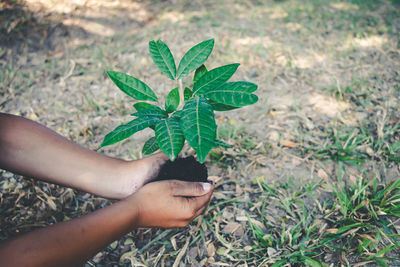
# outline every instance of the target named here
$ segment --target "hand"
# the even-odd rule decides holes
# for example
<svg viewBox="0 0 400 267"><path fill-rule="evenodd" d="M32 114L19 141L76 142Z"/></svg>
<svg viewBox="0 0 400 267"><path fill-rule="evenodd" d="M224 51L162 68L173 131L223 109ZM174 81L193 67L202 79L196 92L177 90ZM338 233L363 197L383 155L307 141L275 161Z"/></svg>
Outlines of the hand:
<svg viewBox="0 0 400 267"><path fill-rule="evenodd" d="M150 183L144 186L133 195L126 199L126 201L131 201L136 208L137 214L136 227L149 227L172 228L183 227L189 224L195 218L201 214L206 208L214 190L214 186L208 183L186 182L175 180L163 181Z"/></svg>
<svg viewBox="0 0 400 267"><path fill-rule="evenodd" d="M115 180L109 186L113 187L114 194L114 198L118 198L119 199L127 197L134 193L138 190L144 185L149 182L157 176L159 172L162 165L168 160L168 156L161 152L159 152L139 160L132 161L123 163L121 168L119 177Z"/></svg>

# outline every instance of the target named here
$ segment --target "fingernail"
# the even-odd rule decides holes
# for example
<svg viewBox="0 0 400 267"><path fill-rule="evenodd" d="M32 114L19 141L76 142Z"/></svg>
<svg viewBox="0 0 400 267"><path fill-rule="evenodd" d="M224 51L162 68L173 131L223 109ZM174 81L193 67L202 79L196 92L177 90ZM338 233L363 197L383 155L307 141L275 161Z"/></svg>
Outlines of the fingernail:
<svg viewBox="0 0 400 267"><path fill-rule="evenodd" d="M207 183L201 183L204 191L207 192L211 190L212 186L211 184Z"/></svg>

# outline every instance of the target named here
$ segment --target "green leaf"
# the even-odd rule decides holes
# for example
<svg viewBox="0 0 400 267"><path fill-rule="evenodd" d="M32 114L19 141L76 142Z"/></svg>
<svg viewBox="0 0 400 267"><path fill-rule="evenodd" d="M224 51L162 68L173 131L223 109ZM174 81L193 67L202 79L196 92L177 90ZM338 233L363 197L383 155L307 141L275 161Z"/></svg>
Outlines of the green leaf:
<svg viewBox="0 0 400 267"><path fill-rule="evenodd" d="M216 148L220 147L225 148L232 148L232 146L221 140L217 139L216 139L213 147Z"/></svg>
<svg viewBox="0 0 400 267"><path fill-rule="evenodd" d="M181 118L183 114L183 110L180 110L176 111L170 116L176 118L177 120L181 120L179 119Z"/></svg>
<svg viewBox="0 0 400 267"><path fill-rule="evenodd" d="M116 127L113 131L106 135L100 147L98 148L101 148L105 146L111 145L123 140L129 137L135 133L146 128L155 124L161 119L157 118L150 118L144 117L142 118L137 118L126 124Z"/></svg>
<svg viewBox="0 0 400 267"><path fill-rule="evenodd" d="M305 262L306 266L315 267L322 267L322 264L319 262L308 257L303 256L303 259L305 259Z"/></svg>
<svg viewBox="0 0 400 267"><path fill-rule="evenodd" d="M178 119L171 117L165 120L162 120L157 124L155 129L156 139L158 145L163 152L169 157L171 161L175 160L182 148L184 143L184 136L182 131Z"/></svg>
<svg viewBox="0 0 400 267"><path fill-rule="evenodd" d="M177 88L175 88L171 90L167 96L165 103L165 108L168 113L174 112L176 110L179 105L180 100L179 93L179 89Z"/></svg>
<svg viewBox="0 0 400 267"><path fill-rule="evenodd" d="M166 111L155 105L144 102L140 102L133 105L133 106L137 111L138 112L148 111L151 110L152 112L157 113L164 116L168 116L168 114Z"/></svg>
<svg viewBox="0 0 400 267"><path fill-rule="evenodd" d="M137 112L136 112L130 115L135 116L140 118L142 117L153 118L157 118L161 119L163 118L167 118L168 116L167 112L161 110L162 112L156 109L149 109Z"/></svg>
<svg viewBox="0 0 400 267"><path fill-rule="evenodd" d="M258 97L251 93L257 90L257 85L249 82L240 81L238 82L233 82L225 83L218 87L214 87L201 95L212 100L213 101L230 106L240 107L253 104L258 101Z"/></svg>
<svg viewBox="0 0 400 267"><path fill-rule="evenodd" d="M121 90L128 95L137 100L146 100L157 101L157 97L150 87L143 82L135 78L124 73L113 71L108 71L106 72L110 78L117 86Z"/></svg>
<svg viewBox="0 0 400 267"><path fill-rule="evenodd" d="M285 259L284 260L280 260L271 265L271 267L279 267L285 265L287 262Z"/></svg>
<svg viewBox="0 0 400 267"><path fill-rule="evenodd" d="M188 75L190 72L196 69L202 65L205 62L212 51L214 46L214 39L210 39L202 42L198 44L193 47L187 52L186 53L181 60L177 71L177 79L181 79Z"/></svg>
<svg viewBox="0 0 400 267"><path fill-rule="evenodd" d="M231 78L234 73L235 73L237 69L240 64L236 63L235 64L231 64L219 67L212 70L211 70L205 74L194 84L193 93L193 94L201 96L209 90L219 86Z"/></svg>
<svg viewBox="0 0 400 267"><path fill-rule="evenodd" d="M184 100L185 102L189 100L192 96L193 94L190 88L186 87L184 90Z"/></svg>
<svg viewBox="0 0 400 267"><path fill-rule="evenodd" d="M166 44L162 41L160 40L156 40L158 41L150 41L149 44L149 48L151 56L154 62L159 69L168 77L173 80L175 80L176 74L176 67L174 59L172 54L170 50Z"/></svg>
<svg viewBox="0 0 400 267"><path fill-rule="evenodd" d="M209 102L211 105L214 111L227 111L239 108L240 107L237 107L226 105L210 100L209 101Z"/></svg>
<svg viewBox="0 0 400 267"><path fill-rule="evenodd" d="M205 66L204 64L202 65L198 68L196 70L194 76L193 83L196 83L204 74L208 72L208 71Z"/></svg>
<svg viewBox="0 0 400 267"><path fill-rule="evenodd" d="M214 145L216 136L216 125L213 111L211 106L205 98L200 97L196 97L186 102L184 107L182 115L180 119L180 124L185 137L188 142L196 151L199 161L203 163L207 155Z"/></svg>
<svg viewBox="0 0 400 267"><path fill-rule="evenodd" d="M149 155L153 153L159 149L159 147L158 145L155 137L152 137L146 141L143 147L142 151L143 155Z"/></svg>

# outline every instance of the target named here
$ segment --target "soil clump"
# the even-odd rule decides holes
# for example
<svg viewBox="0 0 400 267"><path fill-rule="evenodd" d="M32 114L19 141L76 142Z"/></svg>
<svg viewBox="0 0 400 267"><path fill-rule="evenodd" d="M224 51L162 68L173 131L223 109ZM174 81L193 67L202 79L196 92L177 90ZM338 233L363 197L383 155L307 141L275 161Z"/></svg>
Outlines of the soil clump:
<svg viewBox="0 0 400 267"><path fill-rule="evenodd" d="M169 180L179 180L191 182L207 182L208 172L207 167L203 164L200 163L192 156L184 158L177 158L174 162L168 161L162 166L160 171L158 175L154 181Z"/></svg>

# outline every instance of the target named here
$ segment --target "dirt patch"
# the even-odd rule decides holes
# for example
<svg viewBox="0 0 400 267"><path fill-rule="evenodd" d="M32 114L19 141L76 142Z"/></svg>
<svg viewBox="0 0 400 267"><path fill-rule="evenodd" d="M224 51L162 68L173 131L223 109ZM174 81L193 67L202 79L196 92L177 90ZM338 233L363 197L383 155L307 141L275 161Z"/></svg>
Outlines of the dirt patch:
<svg viewBox="0 0 400 267"><path fill-rule="evenodd" d="M208 174L207 167L203 164L199 163L192 155L191 157L181 158L177 158L174 162L168 161L163 165L158 175L154 181L169 180L179 180L191 182L207 182Z"/></svg>
<svg viewBox="0 0 400 267"><path fill-rule="evenodd" d="M61 22L55 22L50 19L48 14L41 12L35 13L28 8L23 2L19 3L9 3L5 2L0 4L0 46L4 54L6 50L10 50L8 53L16 54L21 53L25 50L29 52L35 52L40 50L48 52L54 51L58 47L63 44L63 39L69 36L68 28Z"/></svg>

